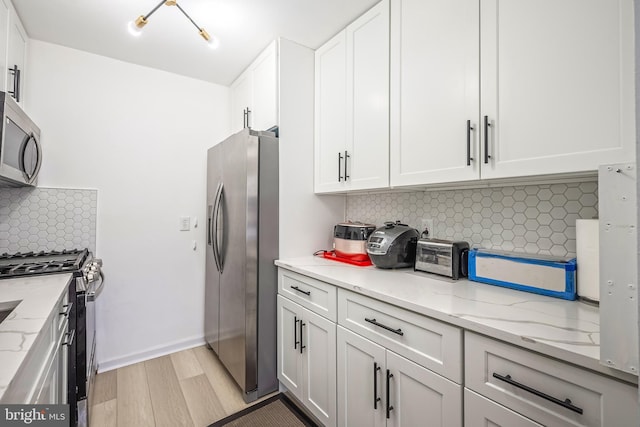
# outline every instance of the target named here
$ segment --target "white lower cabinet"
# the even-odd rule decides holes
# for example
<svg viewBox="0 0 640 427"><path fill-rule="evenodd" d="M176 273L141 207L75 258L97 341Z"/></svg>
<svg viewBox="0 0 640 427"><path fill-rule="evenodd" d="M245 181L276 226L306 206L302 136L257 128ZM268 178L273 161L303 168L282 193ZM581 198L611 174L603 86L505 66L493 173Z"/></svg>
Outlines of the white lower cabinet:
<svg viewBox="0 0 640 427"><path fill-rule="evenodd" d="M326 426L336 426L336 324L325 318L304 308L288 299L278 294L278 377L281 383L316 417Z"/></svg>
<svg viewBox="0 0 640 427"><path fill-rule="evenodd" d="M380 427L386 425L386 419L384 395L386 354L385 348L338 325L337 342L337 358L338 388L337 392L338 402L338 426L363 426Z"/></svg>
<svg viewBox="0 0 640 427"><path fill-rule="evenodd" d="M449 427L462 426L462 386L451 381L369 340L338 325L337 357L338 361L338 426L419 426L423 425Z"/></svg>
<svg viewBox="0 0 640 427"><path fill-rule="evenodd" d="M581 426L598 427L621 426L640 426L638 395L637 387L515 346L470 332L465 332L465 386L470 389L522 415L548 427Z"/></svg>
<svg viewBox="0 0 640 427"><path fill-rule="evenodd" d="M68 367L68 346L65 341L66 335L60 337L55 354L49 365L47 373L39 390L33 402L36 404L63 404L67 403Z"/></svg>
<svg viewBox="0 0 640 427"><path fill-rule="evenodd" d="M489 426L502 427L542 427L542 424L537 423L517 413L465 388L464 393L464 423L465 427L485 427Z"/></svg>
<svg viewBox="0 0 640 427"><path fill-rule="evenodd" d="M68 318L70 310L70 306L67 289L65 288L42 329L37 335L33 344L11 384L0 399L0 403L23 404L67 404L69 347L76 334L68 332Z"/></svg>
<svg viewBox="0 0 640 427"><path fill-rule="evenodd" d="M278 319L278 379L325 426L371 427L463 427L540 427L586 426L591 427L640 426L640 409L637 386L511 344L478 334L397 306L296 273L279 269Z"/></svg>

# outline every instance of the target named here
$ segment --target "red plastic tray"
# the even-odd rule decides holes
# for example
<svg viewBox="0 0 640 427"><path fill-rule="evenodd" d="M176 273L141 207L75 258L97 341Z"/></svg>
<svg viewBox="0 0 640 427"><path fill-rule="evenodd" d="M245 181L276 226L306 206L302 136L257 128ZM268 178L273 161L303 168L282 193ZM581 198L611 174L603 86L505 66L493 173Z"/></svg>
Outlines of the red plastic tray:
<svg viewBox="0 0 640 427"><path fill-rule="evenodd" d="M347 258L339 257L332 251L324 251L323 256L324 258L345 263L353 265L358 266L364 267L373 265L369 259L362 261L358 261Z"/></svg>

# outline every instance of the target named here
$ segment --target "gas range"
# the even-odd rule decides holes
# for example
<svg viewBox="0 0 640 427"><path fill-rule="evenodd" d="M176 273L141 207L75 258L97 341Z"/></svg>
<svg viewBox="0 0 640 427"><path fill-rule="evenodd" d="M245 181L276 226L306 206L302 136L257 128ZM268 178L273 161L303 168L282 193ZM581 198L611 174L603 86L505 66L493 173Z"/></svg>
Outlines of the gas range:
<svg viewBox="0 0 640 427"><path fill-rule="evenodd" d="M0 256L0 279L35 275L42 274L69 273L76 273L82 271L86 263L90 260L91 255L88 249L72 249L74 250L32 252L9 254L5 253Z"/></svg>

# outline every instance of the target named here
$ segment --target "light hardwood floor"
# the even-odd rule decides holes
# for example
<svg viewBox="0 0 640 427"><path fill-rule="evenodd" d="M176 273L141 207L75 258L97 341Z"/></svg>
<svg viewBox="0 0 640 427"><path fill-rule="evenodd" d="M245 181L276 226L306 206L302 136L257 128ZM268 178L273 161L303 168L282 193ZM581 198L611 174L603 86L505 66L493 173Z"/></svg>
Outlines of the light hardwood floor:
<svg viewBox="0 0 640 427"><path fill-rule="evenodd" d="M247 407L242 398L241 391L215 356L212 351L202 346L99 374L96 378L93 403L90 422L91 427L203 427Z"/></svg>

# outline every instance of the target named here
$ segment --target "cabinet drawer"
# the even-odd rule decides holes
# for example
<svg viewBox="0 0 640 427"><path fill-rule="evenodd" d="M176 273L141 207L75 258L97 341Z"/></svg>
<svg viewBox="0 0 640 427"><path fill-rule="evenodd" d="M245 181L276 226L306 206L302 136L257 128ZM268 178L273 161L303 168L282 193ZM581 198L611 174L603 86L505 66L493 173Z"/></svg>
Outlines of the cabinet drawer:
<svg viewBox="0 0 640 427"><path fill-rule="evenodd" d="M302 275L283 269L279 269L278 278L279 293L296 302L306 308L314 312L335 322L337 317L336 303L336 286Z"/></svg>
<svg viewBox="0 0 640 427"><path fill-rule="evenodd" d="M462 331L458 328L429 318L416 313L345 290L340 288L338 295L338 323L343 326L443 376L457 383L462 383Z"/></svg>
<svg viewBox="0 0 640 427"><path fill-rule="evenodd" d="M537 422L547 426L639 426L638 414L639 410L637 388L631 385L495 340L472 333L465 332L465 386Z"/></svg>
<svg viewBox="0 0 640 427"><path fill-rule="evenodd" d="M505 427L541 427L543 426L509 409L471 391L465 387L464 392L464 423L465 427L484 427L488 426Z"/></svg>

